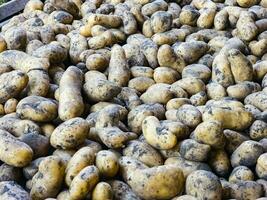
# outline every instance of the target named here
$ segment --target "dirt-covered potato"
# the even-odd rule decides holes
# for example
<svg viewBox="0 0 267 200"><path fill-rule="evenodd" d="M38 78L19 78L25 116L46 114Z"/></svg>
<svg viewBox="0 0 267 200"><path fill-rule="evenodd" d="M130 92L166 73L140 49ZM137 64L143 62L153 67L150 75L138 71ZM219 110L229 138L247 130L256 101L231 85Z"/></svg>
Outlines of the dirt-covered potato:
<svg viewBox="0 0 267 200"><path fill-rule="evenodd" d="M218 199L218 200L222 198L222 187L218 177L211 172L202 170L198 170L193 172L187 177L186 182L186 194L191 195L197 198L214 200Z"/></svg>
<svg viewBox="0 0 267 200"><path fill-rule="evenodd" d="M267 180L267 158L266 160L267 156L267 153L262 154L259 158L258 157L256 168L256 173L258 176L259 177L263 179Z"/></svg>
<svg viewBox="0 0 267 200"><path fill-rule="evenodd" d="M4 163L0 167L0 182L7 181L13 181L18 182L21 178L22 172L20 168L14 167Z"/></svg>
<svg viewBox="0 0 267 200"><path fill-rule="evenodd" d="M0 183L0 198L4 200L4 199L17 200L30 200L31 198L28 192L26 191L19 185L16 182L12 181L3 181L1 182Z"/></svg>
<svg viewBox="0 0 267 200"><path fill-rule="evenodd" d="M256 164L257 160L262 153L263 155L264 151L263 146L258 142L252 140L248 140L248 141L243 142L233 153L231 156L231 165L234 167L238 166L243 165L248 167L253 166Z"/></svg>
<svg viewBox="0 0 267 200"><path fill-rule="evenodd" d="M127 184L122 181L117 180L113 180L108 183L112 186L111 187L113 192L113 197L118 200L127 200L129 199L140 200L140 197L132 191L132 190Z"/></svg>
<svg viewBox="0 0 267 200"><path fill-rule="evenodd" d="M12 135L8 132L3 130L0 130L0 159L5 162L5 163L15 167L23 167L29 164L31 161L33 157L33 150L28 145Z"/></svg>
<svg viewBox="0 0 267 200"><path fill-rule="evenodd" d="M202 115L200 111L195 107L194 106L185 104L180 107L177 112L177 116L178 120L185 124L186 125L190 127L195 127L199 124L201 123L202 119Z"/></svg>
<svg viewBox="0 0 267 200"><path fill-rule="evenodd" d="M0 103L4 103L10 99L14 97L15 97L21 93L23 89L27 86L29 80L28 75L19 70L12 70L14 71L4 73L0 75L0 81L1 85L0 92Z"/></svg>
<svg viewBox="0 0 267 200"><path fill-rule="evenodd" d="M64 179L65 167L63 162L59 157L55 156L49 156L44 159L43 159L39 165L38 172L33 176L32 181L32 187L30 192L31 198L36 199L44 199L50 197L56 197L60 189Z"/></svg>
<svg viewBox="0 0 267 200"><path fill-rule="evenodd" d="M235 167L231 173L229 177L229 182L234 184L239 182L246 181L253 181L254 179L254 175L253 173L248 167L244 166L237 166L239 167Z"/></svg>
<svg viewBox="0 0 267 200"><path fill-rule="evenodd" d="M89 147L84 147L80 149L79 149L71 158L67 164L66 169L65 183L66 183L69 187L73 179L81 170L87 166L95 164L94 163L95 157L95 153L93 149Z"/></svg>
<svg viewBox="0 0 267 200"><path fill-rule="evenodd" d="M86 197L89 192L93 190L94 186L98 183L99 177L99 173L98 168L92 165L84 168L75 176L71 183L69 191L70 198L75 199L82 199Z"/></svg>
<svg viewBox="0 0 267 200"><path fill-rule="evenodd" d="M99 151L96 156L96 160L95 162L100 174L101 175L107 177L114 177L118 172L119 168L118 157L113 152L105 150L101 150L103 151Z"/></svg>
<svg viewBox="0 0 267 200"><path fill-rule="evenodd" d="M181 192L183 188L184 180L183 172L178 168L174 166L170 165L159 166L155 167L149 168L143 164L143 167L139 166L138 162L132 163L136 161L128 157L121 157L120 161L120 165L124 173L124 179L139 196L144 199L168 199L174 197Z"/></svg>
<svg viewBox="0 0 267 200"><path fill-rule="evenodd" d="M243 198L244 199L255 199L262 197L263 193L263 190L262 185L256 182L252 181L243 181L232 185L231 188L231 197L237 199Z"/></svg>
<svg viewBox="0 0 267 200"><path fill-rule="evenodd" d="M216 174L221 177L226 177L229 173L231 169L231 164L226 151L219 149L220 150L211 151L210 153L208 162L211 167L215 173Z"/></svg>
<svg viewBox="0 0 267 200"><path fill-rule="evenodd" d="M15 112L16 112L16 107L18 103L18 100L14 98L10 98L12 99L7 100L4 105L4 108L5 114L9 114Z"/></svg>
<svg viewBox="0 0 267 200"><path fill-rule="evenodd" d="M32 120L38 122L45 122L50 121L56 118L57 116L57 112L58 106L57 102L52 99L45 98L40 96L28 96L20 101L17 106L16 112L18 116L22 119L27 119Z"/></svg>

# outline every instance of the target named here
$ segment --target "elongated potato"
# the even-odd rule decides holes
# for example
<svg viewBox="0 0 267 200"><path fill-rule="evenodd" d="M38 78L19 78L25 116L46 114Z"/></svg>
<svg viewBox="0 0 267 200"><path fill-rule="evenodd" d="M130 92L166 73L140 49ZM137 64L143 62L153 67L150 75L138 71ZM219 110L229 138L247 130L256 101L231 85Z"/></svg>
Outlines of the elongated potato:
<svg viewBox="0 0 267 200"><path fill-rule="evenodd" d="M31 161L33 157L33 152L31 148L26 144L10 134L9 132L2 130L0 130L0 159L6 163L12 166L19 167L23 167L29 164Z"/></svg>
<svg viewBox="0 0 267 200"><path fill-rule="evenodd" d="M69 67L64 73L60 81L59 88L59 111L58 111L60 119L64 121L68 120L72 118L81 116L84 110L84 106L83 99L81 93L82 84L83 80L83 75L82 71L75 67Z"/></svg>
<svg viewBox="0 0 267 200"><path fill-rule="evenodd" d="M63 184L64 176L65 166L63 162L59 157L55 156L49 156L42 160L39 166L38 171L33 177L32 180L32 187L30 193L32 199L44 199L50 197L56 197L61 187L62 182Z"/></svg>

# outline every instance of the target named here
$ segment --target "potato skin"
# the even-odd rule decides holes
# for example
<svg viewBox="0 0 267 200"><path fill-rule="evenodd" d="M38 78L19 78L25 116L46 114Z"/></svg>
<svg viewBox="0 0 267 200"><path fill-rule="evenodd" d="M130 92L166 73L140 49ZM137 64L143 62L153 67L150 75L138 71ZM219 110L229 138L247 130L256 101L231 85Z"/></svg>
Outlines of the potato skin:
<svg viewBox="0 0 267 200"><path fill-rule="evenodd" d="M96 156L96 160L95 162L100 174L106 177L114 177L118 172L119 168L118 159L116 155L112 152L107 150L101 150L103 151L99 151Z"/></svg>
<svg viewBox="0 0 267 200"><path fill-rule="evenodd" d="M112 200L113 198L113 194L111 186L108 183L104 182L99 182L95 187L92 193L92 200Z"/></svg>
<svg viewBox="0 0 267 200"><path fill-rule="evenodd" d="M16 112L18 116L22 119L27 119L32 120L38 122L45 122L50 121L56 118L57 116L57 110L58 106L56 102L51 99L46 98L39 96L29 96L23 99L18 103Z"/></svg>
<svg viewBox="0 0 267 200"><path fill-rule="evenodd" d="M85 120L81 118L77 117L78 118L73 118L63 123L56 128L55 129L52 134L50 138L50 142L52 146L56 148L69 149L73 149L77 147L83 143L84 142L89 131L89 123Z"/></svg>
<svg viewBox="0 0 267 200"><path fill-rule="evenodd" d="M0 198L2 199L19 200L29 200L31 199L29 193L25 191L22 187L15 182L13 181L4 181L0 182Z"/></svg>
<svg viewBox="0 0 267 200"><path fill-rule="evenodd" d="M49 156L42 160L38 168L38 172L33 176L32 181L32 187L30 193L31 197L34 199L44 199L50 197L55 197L59 191L61 187L61 185L64 179L64 176L65 166L63 162L59 157L55 156Z"/></svg>
<svg viewBox="0 0 267 200"><path fill-rule="evenodd" d="M115 199L120 200L127 200L131 199L136 200L141 200L140 197L138 197L136 193L134 193L130 187L125 183L121 181L117 180L113 180L108 183L111 185L114 196Z"/></svg>
<svg viewBox="0 0 267 200"><path fill-rule="evenodd" d="M5 163L15 167L23 167L29 164L31 161L33 157L33 152L31 148L26 144L15 137L8 132L3 130L0 130L0 154L1 160L5 162Z"/></svg>
<svg viewBox="0 0 267 200"><path fill-rule="evenodd" d="M222 195L222 187L220 182L217 176L216 176L211 172L206 171L202 170L198 170L193 172L187 177L186 182L186 194L194 196L199 198L208 199L212 200L221 199Z"/></svg>
<svg viewBox="0 0 267 200"><path fill-rule="evenodd" d="M29 79L27 75L21 71L17 70L14 70L14 71L3 73L5 74L0 75L0 81L1 85L0 90L0 103L4 103L11 98L15 97L16 96L27 86Z"/></svg>
<svg viewBox="0 0 267 200"><path fill-rule="evenodd" d="M83 80L83 74L81 70L80 70L76 67L71 66L66 70L61 78L59 86L59 111L58 111L60 119L64 121L77 117L81 116L84 110L84 105L82 96L81 92Z"/></svg>

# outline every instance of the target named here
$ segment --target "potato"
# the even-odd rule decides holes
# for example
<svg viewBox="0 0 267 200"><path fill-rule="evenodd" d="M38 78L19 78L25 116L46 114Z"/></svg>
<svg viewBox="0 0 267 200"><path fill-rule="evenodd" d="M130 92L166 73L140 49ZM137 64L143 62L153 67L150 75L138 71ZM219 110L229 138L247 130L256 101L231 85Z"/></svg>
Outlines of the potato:
<svg viewBox="0 0 267 200"><path fill-rule="evenodd" d="M240 5L242 7L250 7L258 3L260 1L258 0L237 0L238 5Z"/></svg>
<svg viewBox="0 0 267 200"><path fill-rule="evenodd" d="M130 68L131 74L134 77L144 77L153 78L153 76L154 70L152 68L143 66L134 66Z"/></svg>
<svg viewBox="0 0 267 200"><path fill-rule="evenodd" d="M183 123L184 124L190 127L195 127L199 124L200 124L202 120L201 118L201 114L199 110L195 107L191 105L185 104L186 105L182 105L177 111L177 119Z"/></svg>
<svg viewBox="0 0 267 200"><path fill-rule="evenodd" d="M61 185L64 179L64 175L65 167L62 160L59 157L55 156L49 156L42 160L38 168L38 172L33 176L32 181L32 187L30 192L31 198L36 199L44 199L50 197L55 197L59 191L61 187Z"/></svg>
<svg viewBox="0 0 267 200"><path fill-rule="evenodd" d="M179 17L180 18L180 22L181 24L193 26L196 25L198 17L199 17L199 12L194 7L190 5L187 5L183 7Z"/></svg>
<svg viewBox="0 0 267 200"><path fill-rule="evenodd" d="M13 71L4 73L1 75L0 76L0 81L1 85L0 92L1 93L0 98L0 103L4 103L8 100L14 97L15 97L27 86L28 82L29 79L27 75L21 71L17 70L15 70Z"/></svg>
<svg viewBox="0 0 267 200"><path fill-rule="evenodd" d="M70 198L77 199L81 199L85 198L90 191L92 191L94 187L97 183L99 179L99 174L98 170L95 166L91 165L92 166L88 166L81 170L74 178L71 183L69 192L70 196Z"/></svg>
<svg viewBox="0 0 267 200"><path fill-rule="evenodd" d="M266 130L267 132L266 125L267 125L264 121L258 120L256 120L251 126L249 132L250 138L252 138L254 140L259 140L267 137L267 133Z"/></svg>
<svg viewBox="0 0 267 200"><path fill-rule="evenodd" d="M46 137L42 135L34 133L27 133L29 134L25 134L20 137L20 140L30 146L34 153L34 157L37 158L39 157L48 155L48 153L50 146L49 142L49 138Z"/></svg>
<svg viewBox="0 0 267 200"><path fill-rule="evenodd" d="M27 192L19 185L16 182L12 181L4 181L0 182L0 198L3 199L17 200L21 199L26 200L30 200L31 198L28 192Z"/></svg>
<svg viewBox="0 0 267 200"><path fill-rule="evenodd" d="M101 200L105 199L108 200L112 200L113 198L113 194L111 186L108 183L104 182L99 182L95 187L92 193L92 200Z"/></svg>
<svg viewBox="0 0 267 200"><path fill-rule="evenodd" d="M148 116L143 120L142 125L142 131L146 140L149 144L155 148L160 149L169 149L173 148L176 144L177 143L177 139L176 135L178 136L182 128L179 123L173 122L165 123L164 125L164 121L160 122L156 117L152 116Z"/></svg>
<svg viewBox="0 0 267 200"><path fill-rule="evenodd" d="M128 156L137 159L145 164L150 167L158 166L163 164L163 160L161 155L153 148L148 144L145 142L141 142L137 140L131 140L123 150L123 156Z"/></svg>
<svg viewBox="0 0 267 200"><path fill-rule="evenodd" d="M127 184L121 181L115 180L113 180L108 183L111 185L113 193L115 199L120 200L130 200L128 199L140 200L140 197L137 196Z"/></svg>
<svg viewBox="0 0 267 200"><path fill-rule="evenodd" d="M226 177L229 173L231 169L230 159L229 159L227 154L224 150L220 150L221 149L213 151L210 152L209 161L208 159L209 164L212 168L215 173L219 176L222 177Z"/></svg>
<svg viewBox="0 0 267 200"><path fill-rule="evenodd" d="M242 108L237 107L233 109L233 108L216 107L210 106L211 107L207 107L202 116L203 120L203 121L210 120L216 120L221 122L223 127L223 128L227 129L238 130L243 130L248 127L251 123L252 125L253 118L252 114L246 111Z"/></svg>
<svg viewBox="0 0 267 200"><path fill-rule="evenodd" d="M245 199L249 199L258 198L262 197L263 192L262 187L259 183L252 181L243 181L232 185L231 188L231 197L237 199L243 198Z"/></svg>
<svg viewBox="0 0 267 200"><path fill-rule="evenodd" d="M121 87L120 87L116 84L114 82L108 81L105 75L99 72L95 71L90 71L85 74L85 84L83 85L83 89L85 93L89 99L96 102L103 101L107 101L111 99L119 94L121 90Z"/></svg>
<svg viewBox="0 0 267 200"><path fill-rule="evenodd" d="M53 132L50 138L50 142L53 147L57 148L68 149L72 149L77 147L83 143L84 142L89 131L89 125L87 121L81 118L76 117L66 121L57 127Z"/></svg>
<svg viewBox="0 0 267 200"><path fill-rule="evenodd" d="M234 183L234 184L239 182L248 181L253 181L254 179L254 175L253 173L248 167L244 166L237 166L239 167L235 167L231 173L229 177L229 181L230 183Z"/></svg>
<svg viewBox="0 0 267 200"><path fill-rule="evenodd" d="M218 148L223 148L225 143L225 138L223 134L222 124L218 121L213 120L209 121L205 121L198 125L194 131L192 138L198 142L210 145L212 147L217 149Z"/></svg>
<svg viewBox="0 0 267 200"><path fill-rule="evenodd" d="M183 158L193 161L202 162L202 161L206 161L208 157L208 153L209 153L211 149L209 145L199 143L194 140L190 139L185 139L187 140L183 140L180 145L180 153Z"/></svg>
<svg viewBox="0 0 267 200"><path fill-rule="evenodd" d="M163 66L172 68L180 73L182 73L183 70L185 66L185 62L181 55L180 54L176 54L172 48L172 47L166 44L164 44L158 49L157 58L160 66Z"/></svg>
<svg viewBox="0 0 267 200"><path fill-rule="evenodd" d="M196 198L190 195L181 195L183 196L176 197L171 200L196 200Z"/></svg>
<svg viewBox="0 0 267 200"><path fill-rule="evenodd" d="M235 151L238 146L241 145L244 141L249 140L249 137L247 137L238 132L227 129L225 129L223 133L224 133L226 139L226 143L225 148L227 151L228 152L231 154Z"/></svg>
<svg viewBox="0 0 267 200"><path fill-rule="evenodd" d="M191 101L189 99L185 98L174 98L170 100L169 100L166 105L166 109L169 110L173 109L177 109L186 104L191 104Z"/></svg>
<svg viewBox="0 0 267 200"><path fill-rule="evenodd" d="M7 100L5 104L4 103L4 108L5 114L9 114L15 112L16 112L16 107L18 103L18 100L14 98L10 98L12 99Z"/></svg>
<svg viewBox="0 0 267 200"><path fill-rule="evenodd" d="M140 98L144 103L157 103L166 104L173 96L173 92L169 89L172 87L168 84L162 83L158 83L149 87L146 91L146 92L141 95Z"/></svg>
<svg viewBox="0 0 267 200"><path fill-rule="evenodd" d="M162 119L164 118L165 110L163 106L160 104L157 103L153 104L143 104L136 107L128 113L128 125L131 131L136 132L134 133L140 134L142 130L142 121L148 116L154 116L158 118L158 119Z"/></svg>
<svg viewBox="0 0 267 200"><path fill-rule="evenodd" d="M192 77L200 79L204 82L207 83L211 76L211 71L207 66L200 64L192 64L187 66L183 69L182 76L182 78L185 78Z"/></svg>
<svg viewBox="0 0 267 200"><path fill-rule="evenodd" d="M183 190L184 177L182 171L174 166L170 165L166 165L164 166L159 166L150 168L138 169L128 169L124 178L131 187L141 198L146 199L167 199L171 198L175 196ZM125 162L123 168L128 167ZM161 182L157 181L161 179Z"/></svg>
<svg viewBox="0 0 267 200"><path fill-rule="evenodd" d="M149 3L149 1L145 0L138 0L135 2L142 4L142 5L145 4L142 8L142 14L145 15L150 16L157 11L162 10L167 10L168 5L167 4L166 2L162 1L157 1Z"/></svg>
<svg viewBox="0 0 267 200"><path fill-rule="evenodd" d="M0 130L0 144L1 142L0 149L0 159L5 162L5 163L15 167L23 167L27 165L31 162L33 155L33 150L25 143L21 141L12 135L8 132L3 130Z"/></svg>
<svg viewBox="0 0 267 200"><path fill-rule="evenodd" d="M7 46L8 49L13 50L24 50L26 46L27 38L27 34L26 30L22 27L12 27L5 32L4 36Z"/></svg>
<svg viewBox="0 0 267 200"><path fill-rule="evenodd" d="M213 200L217 199L221 199L222 195L222 187L220 182L217 176L216 176L211 172L202 170L198 170L193 172L187 177L186 182L186 194L191 195L198 198L209 199L213 199Z"/></svg>
<svg viewBox="0 0 267 200"><path fill-rule="evenodd" d="M259 158L258 158L256 166L256 173L258 176L258 177L266 180L267 179L267 175L266 170L267 166L266 159L267 153L262 154Z"/></svg>
<svg viewBox="0 0 267 200"><path fill-rule="evenodd" d="M57 104L54 100L46 98L39 96L28 96L20 101L17 106L16 112L18 116L22 119L29 119L38 122L45 122L50 121L56 118L57 116L57 109L58 105Z"/></svg>
<svg viewBox="0 0 267 200"><path fill-rule="evenodd" d="M84 105L81 93L83 78L81 70L75 67L69 67L64 73L60 81L59 88L59 111L58 111L60 119L64 121L77 117L81 116L84 110Z"/></svg>
<svg viewBox="0 0 267 200"><path fill-rule="evenodd" d="M191 77L186 77L188 78L183 78L179 80L172 84L178 86L185 90L189 95L193 95L197 93L205 90L205 85L203 81L197 78Z"/></svg>
<svg viewBox="0 0 267 200"><path fill-rule="evenodd" d="M241 165L247 166L248 167L252 166L256 164L257 160L262 153L263 155L264 150L262 145L260 143L250 140L243 142L233 153L231 156L231 165L234 167Z"/></svg>
<svg viewBox="0 0 267 200"><path fill-rule="evenodd" d="M83 147L77 151L71 158L67 164L66 171L65 182L69 187L73 179L81 170L87 166L95 164L94 163L95 157L95 153L92 148L88 147Z"/></svg>
<svg viewBox="0 0 267 200"><path fill-rule="evenodd" d="M173 69L172 68L164 67L159 67L154 70L153 79L154 79L156 83L162 83L171 84L177 81L180 77L179 73Z"/></svg>
<svg viewBox="0 0 267 200"><path fill-rule="evenodd" d="M244 99L244 103L246 104L250 104L254 106L262 111L263 111L267 108L266 105L267 105L265 100L266 96L266 94L264 92L260 91L261 92L256 92L249 95Z"/></svg>
<svg viewBox="0 0 267 200"><path fill-rule="evenodd" d="M113 152L105 150L101 150L103 151L99 151L96 156L96 162L95 162L100 174L106 177L114 177L117 173L119 169L118 159L116 155Z"/></svg>
<svg viewBox="0 0 267 200"><path fill-rule="evenodd" d="M3 163L0 167L0 182L7 181L14 181L16 182L20 180L21 179L21 175L22 175L21 169L11 166L7 164Z"/></svg>

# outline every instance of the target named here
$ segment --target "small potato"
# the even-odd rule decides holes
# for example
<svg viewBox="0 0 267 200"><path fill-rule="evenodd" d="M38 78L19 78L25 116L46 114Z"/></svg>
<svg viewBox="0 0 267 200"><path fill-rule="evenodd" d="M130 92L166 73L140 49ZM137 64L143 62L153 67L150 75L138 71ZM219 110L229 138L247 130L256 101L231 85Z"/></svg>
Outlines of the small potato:
<svg viewBox="0 0 267 200"><path fill-rule="evenodd" d="M180 153L183 158L193 161L202 162L202 161L206 161L208 157L208 153L210 152L211 148L209 145L199 143L194 140L190 139L185 139L187 140L183 140L180 145Z"/></svg>
<svg viewBox="0 0 267 200"><path fill-rule="evenodd" d="M95 186L99 180L99 172L97 168L95 166L91 165L92 166L88 166L83 169L76 175L71 183L69 191L70 197L70 198L75 199L81 199L85 198L90 191L92 191Z"/></svg>
<svg viewBox="0 0 267 200"><path fill-rule="evenodd" d="M179 73L175 70L171 68L165 67L159 67L154 70L154 72L153 77L156 83L162 83L171 84L177 81L180 77Z"/></svg>
<svg viewBox="0 0 267 200"><path fill-rule="evenodd" d="M1 85L0 90L0 103L4 103L11 98L15 97L27 86L29 78L28 77L26 74L18 70L14 70L14 71L4 73L1 75L0 76L0 81Z"/></svg>
<svg viewBox="0 0 267 200"><path fill-rule="evenodd" d="M123 150L123 155L126 156L132 157L136 159L137 159L145 164L150 167L158 166L163 164L163 160L161 155L153 148L148 144L144 142L141 142L137 140L131 140Z"/></svg>
<svg viewBox="0 0 267 200"><path fill-rule="evenodd" d="M266 110L267 108L267 101L265 100L267 96L267 94L261 91L260 92L256 92L249 95L244 99L244 103L246 104L250 104L254 106L262 111Z"/></svg>
<svg viewBox="0 0 267 200"><path fill-rule="evenodd" d="M20 101L17 106L16 112L18 116L22 119L28 119L39 122L45 122L50 121L56 118L57 116L57 110L58 106L56 102L51 99L46 98L39 96L28 96Z"/></svg>
<svg viewBox="0 0 267 200"><path fill-rule="evenodd" d="M69 187L73 179L81 170L87 166L92 165L94 164L95 156L95 152L89 147L83 147L77 151L71 158L67 164L66 171L65 182Z"/></svg>
<svg viewBox="0 0 267 200"><path fill-rule="evenodd" d="M104 182L99 182L95 187L92 193L92 200L112 200L113 198L113 194L111 186L108 183Z"/></svg>
<svg viewBox="0 0 267 200"><path fill-rule="evenodd" d="M158 53L158 47L156 43L155 43L150 39L144 39L144 40L140 45L141 52L144 54L147 61L149 65L152 69L156 68L159 65L157 57ZM173 55L172 53L171 57ZM167 66L166 64L165 66Z"/></svg>
<svg viewBox="0 0 267 200"><path fill-rule="evenodd" d="M7 114L11 113L16 112L16 107L18 103L18 100L14 98L10 98L12 99L7 100L4 106L5 114Z"/></svg>
<svg viewBox="0 0 267 200"><path fill-rule="evenodd" d="M107 68L109 64L109 60L104 56L100 54L93 54L89 56L88 56L86 60L86 66L88 70L92 70L103 71Z"/></svg>
<svg viewBox="0 0 267 200"><path fill-rule="evenodd" d="M207 103L208 98L206 93L204 92L206 91L202 91L200 92L195 94L190 97L190 102L191 100L192 105L197 106L201 106L205 105L206 101Z"/></svg>
<svg viewBox="0 0 267 200"><path fill-rule="evenodd" d="M201 123L202 119L201 120L201 115L202 115L199 110L195 107L194 106L185 104L179 108L177 112L177 116L178 120L182 122L184 124L190 127L195 127L199 124Z"/></svg>
<svg viewBox="0 0 267 200"><path fill-rule="evenodd" d="M134 66L130 68L131 72L131 75L134 77L144 77L153 78L153 76L154 70L152 68L143 66Z"/></svg>
<svg viewBox="0 0 267 200"><path fill-rule="evenodd" d="M177 109L186 104L191 104L191 101L189 99L185 98L174 98L170 100L169 100L166 105L166 109L169 110L173 109Z"/></svg>
<svg viewBox="0 0 267 200"><path fill-rule="evenodd" d="M7 164L16 167L23 167L29 164L31 161L33 157L33 150L25 143L21 141L12 135L8 132L3 130L0 130L0 159L6 163Z"/></svg>
<svg viewBox="0 0 267 200"><path fill-rule="evenodd" d="M58 112L60 119L64 121L77 117L81 116L84 110L84 104L81 92L83 80L83 75L82 71L77 68L73 66L70 66L64 73L60 81L59 86L59 103Z"/></svg>
<svg viewBox="0 0 267 200"><path fill-rule="evenodd" d="M259 120L255 120L257 121L254 121L250 128L249 133L250 138L254 140L260 140L264 138L267 138L267 124L263 121Z"/></svg>
<svg viewBox="0 0 267 200"><path fill-rule="evenodd" d="M179 19L180 19L180 23L186 25L195 26L197 22L197 20L199 16L199 12L194 7L190 5L187 5L183 7L180 14Z"/></svg>
<svg viewBox="0 0 267 200"><path fill-rule="evenodd" d="M258 142L256 142L252 140L248 140L248 141L243 142L233 153L231 156L231 165L234 167L242 165L248 167L253 166L256 164L257 160L262 153L263 155L264 151L263 146Z"/></svg>
<svg viewBox="0 0 267 200"><path fill-rule="evenodd" d="M266 180L267 180L267 153L262 154L259 158L258 157L256 168L256 174L257 174L259 178Z"/></svg>
<svg viewBox="0 0 267 200"><path fill-rule="evenodd" d="M137 196L127 184L121 181L115 180L111 181L108 183L110 184L112 188L113 194L114 199L119 200L127 200L131 199L136 200L141 200L140 197Z"/></svg>
<svg viewBox="0 0 267 200"><path fill-rule="evenodd" d="M201 79L205 83L209 81L211 76L211 71L207 66L200 64L193 64L186 66L183 70L182 74L182 78L194 77L195 78Z"/></svg>
<svg viewBox="0 0 267 200"><path fill-rule="evenodd" d="M155 33L159 33L167 31L171 28L172 21L172 17L170 13L163 11L159 11L154 13L153 13L150 19L151 27L153 32Z"/></svg>
<svg viewBox="0 0 267 200"><path fill-rule="evenodd" d="M44 124L40 127L41 129L42 134L49 138L50 138L51 135L55 128L56 127L52 124Z"/></svg>
<svg viewBox="0 0 267 200"><path fill-rule="evenodd" d="M236 183L246 181L253 181L254 179L254 175L253 173L248 167L244 166L237 166L239 167L235 167L231 173L229 177L229 182L232 183Z"/></svg>
<svg viewBox="0 0 267 200"><path fill-rule="evenodd" d="M89 131L89 123L85 120L81 118L73 118L67 121L66 121L58 126L53 132L50 138L50 142L52 146L56 148L69 149L73 149L77 147L83 143L84 142Z"/></svg>
<svg viewBox="0 0 267 200"><path fill-rule="evenodd" d="M218 177L213 174L212 172L202 170L198 170L193 172L187 177L186 182L186 194L191 195L198 198L210 200L217 200L221 199L222 195L222 187Z"/></svg>
<svg viewBox="0 0 267 200"><path fill-rule="evenodd" d="M237 0L238 5L240 5L242 7L250 7L258 3L260 1L258 0Z"/></svg>
<svg viewBox="0 0 267 200"><path fill-rule="evenodd" d="M131 79L128 83L128 87L137 90L137 91L142 93L149 89L149 87L150 87L155 84L155 82L152 78L146 77L138 77Z"/></svg>
<svg viewBox="0 0 267 200"><path fill-rule="evenodd" d="M226 96L227 95L226 91L224 87L218 83L214 82L212 82L206 85L207 93L208 98L211 99L218 100Z"/></svg>
<svg viewBox="0 0 267 200"><path fill-rule="evenodd" d="M19 185L16 182L12 181L4 181L0 182L0 199L7 200L19 200L21 199L26 200L30 200L31 198L28 192L27 192Z"/></svg>
<svg viewBox="0 0 267 200"><path fill-rule="evenodd" d="M247 199L257 199L263 196L263 191L262 187L259 183L252 181L243 181L232 185L231 188L231 197L235 199L242 199L240 198Z"/></svg>
<svg viewBox="0 0 267 200"><path fill-rule="evenodd" d="M101 150L103 151L99 151L96 156L96 165L99 170L99 173L102 175L106 177L114 177L117 173L119 169L118 159L116 155L113 152L105 150Z"/></svg>
<svg viewBox="0 0 267 200"><path fill-rule="evenodd" d="M140 134L142 131L142 121L148 116L154 116L158 118L159 119L163 119L165 116L165 111L164 107L160 104L156 103L157 104L143 104L136 107L128 113L128 125L131 131L132 131L135 133Z"/></svg>
<svg viewBox="0 0 267 200"><path fill-rule="evenodd" d="M191 77L186 77L188 78L184 78L179 80L172 84L173 85L179 86L180 87L186 91L189 95L193 95L197 93L205 90L205 85L203 81L197 78Z"/></svg>
<svg viewBox="0 0 267 200"><path fill-rule="evenodd" d="M39 166L42 160L44 160L45 157L41 157L39 158L38 158L32 161L29 165L24 167L23 170L23 174L26 179L31 180L32 178L38 171Z"/></svg>
<svg viewBox="0 0 267 200"><path fill-rule="evenodd" d="M30 193L32 199L44 199L50 197L55 197L58 193L61 187L61 185L64 179L64 175L65 167L63 162L59 157L55 156L49 156L42 160L38 168L38 172L33 176L32 181L32 187Z"/></svg>
<svg viewBox="0 0 267 200"><path fill-rule="evenodd" d="M13 181L18 182L21 178L22 172L20 168L13 167L7 164L3 163L0 167L0 182L7 181Z"/></svg>
<svg viewBox="0 0 267 200"><path fill-rule="evenodd" d="M205 121L198 125L194 131L192 138L198 142L202 143L207 144L214 148L223 148L225 143L225 138L223 132L222 124L218 121L212 120L210 121Z"/></svg>

